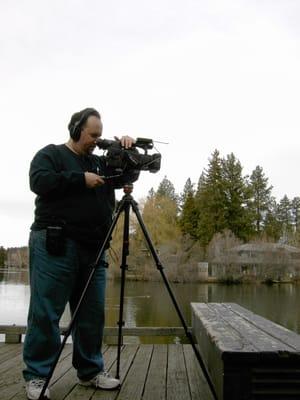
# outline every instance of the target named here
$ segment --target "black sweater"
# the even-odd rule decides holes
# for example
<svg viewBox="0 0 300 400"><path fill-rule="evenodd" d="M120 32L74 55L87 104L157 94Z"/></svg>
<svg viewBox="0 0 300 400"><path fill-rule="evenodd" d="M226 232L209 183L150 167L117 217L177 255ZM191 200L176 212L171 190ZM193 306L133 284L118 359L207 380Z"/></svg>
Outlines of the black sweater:
<svg viewBox="0 0 300 400"><path fill-rule="evenodd" d="M50 144L39 151L34 157L30 166L30 189L37 194L36 200L35 219L31 229L36 230L43 229L50 225L64 225L68 236L76 240L92 244L104 239L110 226L115 204L114 188L120 188L126 183L135 181L138 177L138 172L132 171L121 177L108 180L105 184L93 189L86 188L84 172L93 172L105 177L117 174L106 166L105 158L94 155L80 156L71 151L66 145L56 145Z"/></svg>

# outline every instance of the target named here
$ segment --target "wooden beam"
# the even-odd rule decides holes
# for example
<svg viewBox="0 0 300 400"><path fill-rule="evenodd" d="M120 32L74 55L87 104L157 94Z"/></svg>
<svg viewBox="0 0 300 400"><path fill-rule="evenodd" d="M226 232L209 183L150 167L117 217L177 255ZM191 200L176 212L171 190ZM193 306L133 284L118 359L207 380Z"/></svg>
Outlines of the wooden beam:
<svg viewBox="0 0 300 400"><path fill-rule="evenodd" d="M123 327L123 336L185 336L185 332L183 327ZM26 332L26 326L22 325L0 325L0 334L5 334L5 343L17 343L21 342L21 335L24 335ZM104 327L104 336L118 336L118 327ZM63 334L67 327L63 326L64 327L60 327L61 334Z"/></svg>

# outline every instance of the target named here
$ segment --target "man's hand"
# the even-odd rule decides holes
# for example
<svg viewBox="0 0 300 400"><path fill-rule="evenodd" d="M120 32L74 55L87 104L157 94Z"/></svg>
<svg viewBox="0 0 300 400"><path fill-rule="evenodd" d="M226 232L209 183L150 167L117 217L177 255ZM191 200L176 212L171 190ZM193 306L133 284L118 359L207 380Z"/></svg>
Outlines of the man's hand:
<svg viewBox="0 0 300 400"><path fill-rule="evenodd" d="M126 149L130 148L135 143L135 139L132 138L128 136L123 136L119 139L118 137L114 136L115 140L120 141L123 148L124 147Z"/></svg>
<svg viewBox="0 0 300 400"><path fill-rule="evenodd" d="M100 176L94 173L89 172L85 172L85 178L86 186L89 188L94 188L104 184L105 182Z"/></svg>

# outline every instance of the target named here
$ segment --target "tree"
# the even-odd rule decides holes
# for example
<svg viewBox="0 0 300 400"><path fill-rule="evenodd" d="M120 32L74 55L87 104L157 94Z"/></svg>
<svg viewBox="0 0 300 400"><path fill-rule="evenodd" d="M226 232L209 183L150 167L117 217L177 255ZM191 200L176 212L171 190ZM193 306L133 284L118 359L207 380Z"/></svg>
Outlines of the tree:
<svg viewBox="0 0 300 400"><path fill-rule="evenodd" d="M155 246L166 243L172 240L178 240L180 233L177 220L177 206L176 202L167 196L160 195L156 195L151 198L147 198L143 207L142 217L146 226L149 231L152 240ZM144 237L138 226L135 225L135 240L139 243L144 243Z"/></svg>
<svg viewBox="0 0 300 400"><path fill-rule="evenodd" d="M7 250L2 246L0 246L0 266L4 268L5 262L7 259Z"/></svg>
<svg viewBox="0 0 300 400"><path fill-rule="evenodd" d="M294 197L291 203L292 222L296 232L298 232L300 227L300 197Z"/></svg>
<svg viewBox="0 0 300 400"><path fill-rule="evenodd" d="M178 199L175 190L175 188L171 181L165 176L162 181L159 185L158 189L156 193L157 196L165 197L169 197L169 198L177 203Z"/></svg>
<svg viewBox="0 0 300 400"><path fill-rule="evenodd" d="M273 240L274 241L278 241L281 235L281 224L279 220L278 219L278 206L274 197L271 197L268 211L267 212L264 221L264 229L263 231L267 238L269 238Z"/></svg>
<svg viewBox="0 0 300 400"><path fill-rule="evenodd" d="M205 180L205 174L203 171L200 176L198 181L196 193L196 197L201 193L203 186L204 188Z"/></svg>
<svg viewBox="0 0 300 400"><path fill-rule="evenodd" d="M268 178L266 178L262 168L263 167L257 166L250 176L250 186L252 193L252 205L254 216L255 229L258 234L262 231L264 218L270 206L272 186L268 186Z"/></svg>
<svg viewBox="0 0 300 400"><path fill-rule="evenodd" d="M196 199L197 217L198 218L196 235L202 246L207 246L214 234L218 232L222 232L226 227L226 213L225 209L226 199L224 181L222 173L222 161L218 150L215 150L212 155L211 159L209 161L208 169L204 171L204 173L201 178L201 183L198 188Z"/></svg>
<svg viewBox="0 0 300 400"><path fill-rule="evenodd" d="M194 184L192 183L190 178L188 178L184 186L183 191L180 196L180 206L182 207L188 197L193 197L195 192L194 188Z"/></svg>
<svg viewBox="0 0 300 400"><path fill-rule="evenodd" d="M246 179L242 175L242 167L240 161L236 159L233 153L232 153L227 156L227 158L222 160L222 171L224 183L225 199L225 210L226 228L233 232L236 237L243 240L249 239L253 233L253 218L249 210L248 206L250 202L251 192Z"/></svg>
<svg viewBox="0 0 300 400"><path fill-rule="evenodd" d="M161 183L159 185L157 192L155 192L152 187L143 205L142 217L151 235L151 237L155 246L178 238L180 234L180 230L178 226L178 214L177 195L174 186L170 180L165 176ZM133 228L136 245L141 247L141 243L145 241L139 227L134 223Z"/></svg>
<svg viewBox="0 0 300 400"><path fill-rule="evenodd" d="M285 243L288 239L288 235L292 232L292 206L291 202L288 198L286 194L280 201L278 205L277 212L277 217L281 227L282 238Z"/></svg>
<svg viewBox="0 0 300 400"><path fill-rule="evenodd" d="M198 215L196 207L194 186L191 182L190 178L188 178L184 186L184 188L180 198L181 198L181 212L179 222L180 227L183 234L189 234L194 240L197 236L197 225Z"/></svg>

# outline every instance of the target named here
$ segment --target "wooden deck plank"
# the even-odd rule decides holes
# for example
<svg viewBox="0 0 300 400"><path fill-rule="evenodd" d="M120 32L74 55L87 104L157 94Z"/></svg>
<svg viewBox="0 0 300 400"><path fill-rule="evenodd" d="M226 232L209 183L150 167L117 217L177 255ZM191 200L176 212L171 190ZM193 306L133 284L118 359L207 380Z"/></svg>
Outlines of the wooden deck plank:
<svg viewBox="0 0 300 400"><path fill-rule="evenodd" d="M140 346L134 359L134 361L121 387L119 394L117 398L123 400L141 399L148 370L149 364L151 357L153 349L153 345L144 345Z"/></svg>
<svg viewBox="0 0 300 400"><path fill-rule="evenodd" d="M54 373L50 383L51 399L62 400L71 393L74 388L77 384L77 376L76 372L72 366L72 352L70 355L64 359L58 364L57 368ZM104 345L103 348L103 353L107 352L108 346Z"/></svg>
<svg viewBox="0 0 300 400"><path fill-rule="evenodd" d="M143 396L143 400L165 400L166 396L167 365L167 361L168 355L167 346L155 345L152 356Z"/></svg>
<svg viewBox="0 0 300 400"><path fill-rule="evenodd" d="M2 363L0 366L0 390L5 385L12 383L17 380L21 373L23 366L23 361L21 351L20 353Z"/></svg>
<svg viewBox="0 0 300 400"><path fill-rule="evenodd" d="M65 398L65 400L78 400L87 398L90 399L96 390L95 388L91 387L85 387L78 384L77 385L78 380L76 377L76 386L74 386L72 390ZM105 368L109 370L114 362L116 358L117 352L117 350L115 346L110 346L107 351L103 352L104 353L105 363Z"/></svg>
<svg viewBox="0 0 300 400"><path fill-rule="evenodd" d="M15 348L19 346L23 346L19 343L15 344L9 344L1 342L0 345L1 345L0 348L0 364L1 362L1 356L7 352L8 352Z"/></svg>
<svg viewBox="0 0 300 400"><path fill-rule="evenodd" d="M5 352L5 349L6 348L0 349L4 351L0 352L0 365L7 360L19 354L22 350L22 345L20 344L8 344L7 347L8 347Z"/></svg>
<svg viewBox="0 0 300 400"><path fill-rule="evenodd" d="M59 379L72 367L72 346L70 345L66 345L61 355L60 359L54 372L50 382L50 386L52 385Z"/></svg>
<svg viewBox="0 0 300 400"><path fill-rule="evenodd" d="M72 345L67 344L64 349L56 369L55 370L52 378L50 383L51 399L54 400L62 400L72 389L76 385L77 381L76 372L72 367ZM20 398L16 400L21 400Z"/></svg>
<svg viewBox="0 0 300 400"><path fill-rule="evenodd" d="M182 346L174 344L175 345L168 345L168 360L167 383L167 400L187 400L191 399L187 375L185 365Z"/></svg>
<svg viewBox="0 0 300 400"><path fill-rule="evenodd" d="M198 362L194 353L193 349L191 345L183 345L183 349L184 353L186 367L192 400L214 400L213 396L206 380Z"/></svg>
<svg viewBox="0 0 300 400"><path fill-rule="evenodd" d="M124 345L121 353L120 373L122 386L119 390L106 391L83 387L77 384L76 372L72 366L72 346L68 344L64 349L51 381L50 388L52 400L175 400L213 400L209 395L209 390L196 361L190 345L148 345ZM11 359L8 364L6 360L0 366L5 374L1 374L0 400L26 400L22 371L23 367L21 347L19 345L19 354ZM115 376L117 351L117 346L105 346L103 351L106 365L112 376ZM7 371L3 366L11 365Z"/></svg>
<svg viewBox="0 0 300 400"><path fill-rule="evenodd" d="M73 389L76 386L77 382L77 377L75 368L71 368L62 376L50 387L51 395L51 400L63 400Z"/></svg>
<svg viewBox="0 0 300 400"><path fill-rule="evenodd" d="M240 351L241 349L250 353L258 350L250 343L245 342L236 330L228 322L223 320L218 312L210 308L210 303L192 303L193 311L193 328L195 332L204 332L205 338L203 336L203 341L208 340L209 342L209 337L213 337L217 342L217 346L222 352L231 351ZM208 359L210 356L209 352L211 351L209 347L201 343L200 351L204 359Z"/></svg>
<svg viewBox="0 0 300 400"><path fill-rule="evenodd" d="M138 345L126 345L123 350L121 354L120 365L120 380L122 385L126 377L136 355L136 353L139 347ZM119 390L105 391L98 390L93 394L92 400L115 400L119 394ZM112 376L116 376L116 360L112 367L109 371ZM118 347L113 346L116 352Z"/></svg>
<svg viewBox="0 0 300 400"><path fill-rule="evenodd" d="M22 375L22 370L24 366L22 362L21 368L17 370L14 377L14 381L7 384L5 390L0 389L1 400L8 399L18 400L22 400L26 399L24 388L25 383L24 383ZM68 344L64 349L62 353L60 361L59 360L58 368L63 361L64 363L66 359L69 358L68 363L70 363L71 353L71 348ZM55 371L53 376L55 379L55 376L61 374L61 371Z"/></svg>
<svg viewBox="0 0 300 400"><path fill-rule="evenodd" d="M288 345L277 339L266 333L244 318L240 315L234 312L231 308L224 304L216 303L211 303L211 307L217 312L219 313L219 318L224 319L228 323L240 334L242 338L247 338L248 342L255 346L258 351L265 351L263 352L272 351L290 351L292 350Z"/></svg>
<svg viewBox="0 0 300 400"><path fill-rule="evenodd" d="M228 305L233 311L254 325L259 327L267 333L277 339L285 343L295 350L299 350L300 346L300 335L296 333L263 317L254 313L251 311L246 309L235 303L223 303Z"/></svg>
<svg viewBox="0 0 300 400"><path fill-rule="evenodd" d="M126 345L123 350L121 354L120 365L120 379L121 383L123 383L133 362L133 361L140 346L135 344L133 345ZM110 370L109 370L112 376L116 376L117 363L115 362ZM118 347L114 346L116 350L116 348Z"/></svg>

